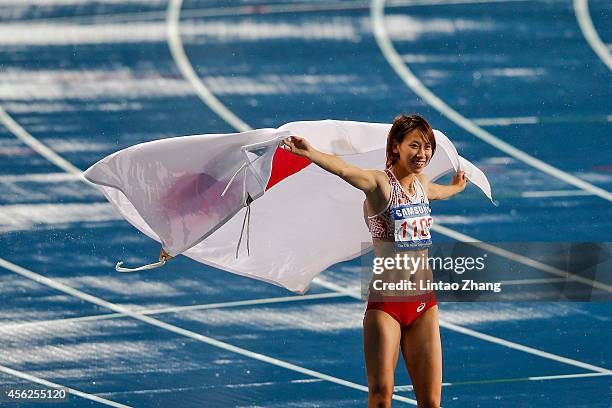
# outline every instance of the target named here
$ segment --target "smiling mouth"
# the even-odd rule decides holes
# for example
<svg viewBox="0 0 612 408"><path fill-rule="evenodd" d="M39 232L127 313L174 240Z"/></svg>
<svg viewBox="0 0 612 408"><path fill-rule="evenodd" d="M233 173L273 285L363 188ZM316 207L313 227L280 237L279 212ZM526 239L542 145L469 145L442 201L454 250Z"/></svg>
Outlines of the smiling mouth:
<svg viewBox="0 0 612 408"><path fill-rule="evenodd" d="M424 160L415 160L411 162L417 167L424 167L426 165L426 161Z"/></svg>

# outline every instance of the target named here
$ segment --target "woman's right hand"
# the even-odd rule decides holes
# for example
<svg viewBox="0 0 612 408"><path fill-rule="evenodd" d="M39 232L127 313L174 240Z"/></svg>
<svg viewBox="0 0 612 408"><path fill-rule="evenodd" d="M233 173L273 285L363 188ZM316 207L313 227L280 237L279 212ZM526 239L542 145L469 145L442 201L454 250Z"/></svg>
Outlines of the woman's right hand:
<svg viewBox="0 0 612 408"><path fill-rule="evenodd" d="M308 156L313 150L311 146L308 141L304 138L297 136L291 136L282 140L283 147L293 153L300 156L308 158Z"/></svg>
<svg viewBox="0 0 612 408"><path fill-rule="evenodd" d="M379 184L377 177L381 179L381 184L385 182L388 186L388 178L384 172L377 170L365 170L345 162L339 157L335 155L322 152L314 148L310 144L305 138L297 136L291 136L282 140L281 147L297 155L304 157L324 170L338 176L353 186L365 192L366 196L374 192L377 188Z"/></svg>

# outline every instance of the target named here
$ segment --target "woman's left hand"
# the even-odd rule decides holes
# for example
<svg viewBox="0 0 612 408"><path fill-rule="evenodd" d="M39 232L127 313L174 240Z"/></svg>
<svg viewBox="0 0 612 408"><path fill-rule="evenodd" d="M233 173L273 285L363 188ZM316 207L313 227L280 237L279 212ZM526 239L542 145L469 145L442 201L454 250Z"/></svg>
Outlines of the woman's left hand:
<svg viewBox="0 0 612 408"><path fill-rule="evenodd" d="M458 187L460 190L458 191L462 191L464 190L466 186L468 181L467 177L463 171L458 171L453 177L452 182L451 184Z"/></svg>

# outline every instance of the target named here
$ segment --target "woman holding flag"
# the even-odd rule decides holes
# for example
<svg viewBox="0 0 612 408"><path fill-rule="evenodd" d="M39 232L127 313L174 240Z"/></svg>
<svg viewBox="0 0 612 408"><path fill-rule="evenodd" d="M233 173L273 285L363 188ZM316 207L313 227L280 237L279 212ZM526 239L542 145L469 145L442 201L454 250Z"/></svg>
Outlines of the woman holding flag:
<svg viewBox="0 0 612 408"><path fill-rule="evenodd" d="M428 201L448 198L464 190L468 180L463 172L456 172L450 185L441 185L429 181L422 173L436 150L436 141L432 128L425 119L417 115L400 115L395 119L387 137L386 166L385 171L364 169L348 164L336 155L324 153L313 148L306 139L294 136L283 140L284 147L293 153L306 158L325 170L340 177L354 187L365 193L364 214L366 223L371 233L376 257L394 257L397 251L427 260L427 248L431 243L430 227L433 221ZM363 323L364 331L364 350L369 392L368 407L387 407L391 404L394 382L394 371L401 349L404 361L411 378L419 407L440 407L442 375L442 359L437 302L433 293L412 290L396 292L371 287ZM382 281L402 278L415 282L432 278L429 267L425 261L418 270L395 268L384 273Z"/></svg>

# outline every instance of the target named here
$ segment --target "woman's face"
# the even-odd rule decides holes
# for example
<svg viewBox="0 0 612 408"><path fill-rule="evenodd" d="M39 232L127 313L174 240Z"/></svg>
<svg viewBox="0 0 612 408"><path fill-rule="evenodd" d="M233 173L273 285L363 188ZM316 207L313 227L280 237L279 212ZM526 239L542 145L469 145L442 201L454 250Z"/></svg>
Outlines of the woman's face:
<svg viewBox="0 0 612 408"><path fill-rule="evenodd" d="M422 136L421 132L417 130L413 130L404 137L403 141L399 144L395 144L392 150L400 155L397 164L403 167L411 173L421 173L432 157L432 145Z"/></svg>

